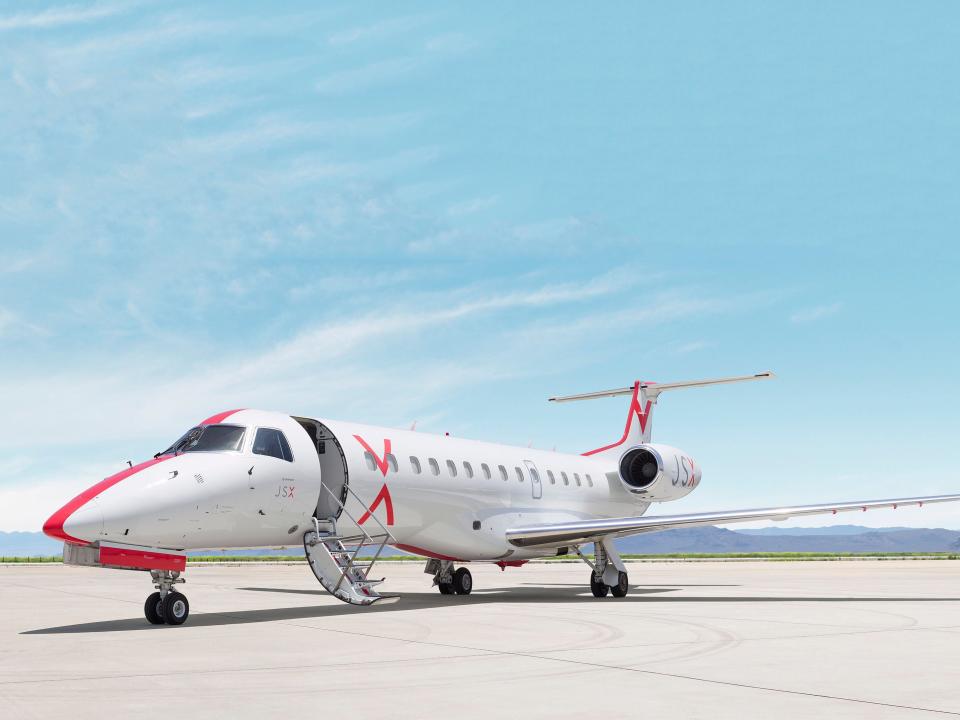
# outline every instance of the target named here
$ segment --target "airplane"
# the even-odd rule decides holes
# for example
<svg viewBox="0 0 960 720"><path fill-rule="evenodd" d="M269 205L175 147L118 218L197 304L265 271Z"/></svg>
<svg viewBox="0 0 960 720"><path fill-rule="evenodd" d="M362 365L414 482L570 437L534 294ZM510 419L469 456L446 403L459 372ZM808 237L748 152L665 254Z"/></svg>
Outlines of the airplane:
<svg viewBox="0 0 960 720"><path fill-rule="evenodd" d="M442 595L470 595L474 581L465 563L484 562L507 568L538 558L576 554L590 567L589 587L596 598L627 596L630 586L626 567L615 546L615 538L680 528L959 501L960 494L684 514L645 516L652 504L678 501L701 485L702 469L689 453L651 440L653 411L661 394L672 390L769 379L772 373L670 383L636 381L628 387L549 399L557 403L630 395L630 402L623 436L608 445L576 455L361 424L248 409L224 411L205 419L153 458L127 468L86 489L54 513L43 526L45 534L64 541L63 561L72 565L148 571L156 591L147 598L143 611L149 624L181 625L189 617L189 600L175 588L184 581L187 550L304 546L307 563L322 586L341 601L365 607L390 596L378 592L370 570L387 545L427 558L425 570ZM361 563L361 548L374 560ZM593 544L592 560L583 550Z"/></svg>

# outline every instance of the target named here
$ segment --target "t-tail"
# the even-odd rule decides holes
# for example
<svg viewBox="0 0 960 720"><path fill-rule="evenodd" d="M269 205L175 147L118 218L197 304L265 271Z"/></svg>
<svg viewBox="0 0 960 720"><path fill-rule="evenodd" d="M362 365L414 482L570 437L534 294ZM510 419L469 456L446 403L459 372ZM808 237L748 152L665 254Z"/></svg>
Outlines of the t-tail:
<svg viewBox="0 0 960 720"><path fill-rule="evenodd" d="M649 443L651 439L653 411L661 392L677 389L768 379L775 377L773 373L768 371L751 375L667 383L659 383L639 380L629 387L565 396L548 398L553 402L568 402L630 395L631 399L625 426L622 437L616 442L582 453L587 456L603 454L620 454L625 449L636 445Z"/></svg>

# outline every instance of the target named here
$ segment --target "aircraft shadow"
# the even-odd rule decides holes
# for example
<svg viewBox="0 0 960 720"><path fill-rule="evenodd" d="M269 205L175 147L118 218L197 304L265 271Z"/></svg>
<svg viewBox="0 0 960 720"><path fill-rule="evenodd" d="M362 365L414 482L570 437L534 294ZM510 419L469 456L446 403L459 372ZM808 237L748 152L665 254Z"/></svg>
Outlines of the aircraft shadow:
<svg viewBox="0 0 960 720"><path fill-rule="evenodd" d="M402 593L370 607L361 607L345 604L202 613L192 614L186 624L175 630L186 633L191 628L332 617L436 608L460 605L476 605L494 603L551 603L560 604L585 603L637 604L728 603L787 603L810 602L837 603L958 602L960 597L880 597L768 596L663 596L662 593L683 590L678 586L650 589L635 586L625 598L594 599L581 585L564 588L487 588L466 596L444 596L435 591L423 593ZM152 626L140 617L136 618L83 623L22 631L21 635L29 635L174 630L166 625ZM244 587L237 590L272 593L327 596L327 591L281 588Z"/></svg>

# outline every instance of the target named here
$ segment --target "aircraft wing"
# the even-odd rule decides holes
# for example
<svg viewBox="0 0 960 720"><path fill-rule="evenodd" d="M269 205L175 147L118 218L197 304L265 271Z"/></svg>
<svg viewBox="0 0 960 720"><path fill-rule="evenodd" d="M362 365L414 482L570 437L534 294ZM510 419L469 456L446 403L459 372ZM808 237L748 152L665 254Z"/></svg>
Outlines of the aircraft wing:
<svg viewBox="0 0 960 720"><path fill-rule="evenodd" d="M604 537L620 537L650 532L656 532L678 528L766 520L783 520L793 517L854 511L865 511L869 509L917 506L933 503L960 501L960 494L848 502L702 513L645 517L632 517L577 521L552 524L533 525L508 529L505 534L509 542L516 547L558 547L596 541Z"/></svg>

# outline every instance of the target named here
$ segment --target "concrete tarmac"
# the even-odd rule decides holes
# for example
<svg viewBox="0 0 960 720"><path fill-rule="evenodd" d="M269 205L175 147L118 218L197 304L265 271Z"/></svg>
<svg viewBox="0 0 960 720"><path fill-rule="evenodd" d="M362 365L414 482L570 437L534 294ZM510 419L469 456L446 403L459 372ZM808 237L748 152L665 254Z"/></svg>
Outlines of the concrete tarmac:
<svg viewBox="0 0 960 720"><path fill-rule="evenodd" d="M141 607L151 588L146 573L57 566L0 567L0 716L6 719L295 718L570 718L913 718L960 714L960 561L853 561L833 562L631 563L629 597L594 599L587 588L588 568L575 564L534 564L519 568L472 566L475 591L468 597L439 595L420 565L385 563L377 568L389 576L383 590L401 594L398 601L363 609L341 604L322 591L305 564L187 568L185 590L192 614L183 627L148 626Z"/></svg>

